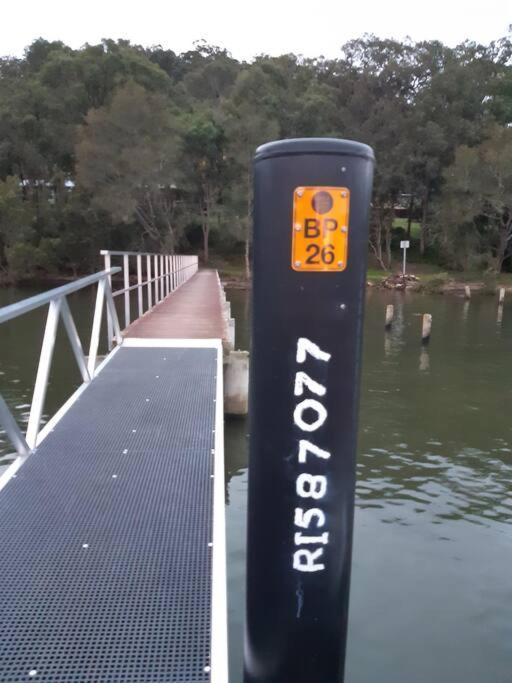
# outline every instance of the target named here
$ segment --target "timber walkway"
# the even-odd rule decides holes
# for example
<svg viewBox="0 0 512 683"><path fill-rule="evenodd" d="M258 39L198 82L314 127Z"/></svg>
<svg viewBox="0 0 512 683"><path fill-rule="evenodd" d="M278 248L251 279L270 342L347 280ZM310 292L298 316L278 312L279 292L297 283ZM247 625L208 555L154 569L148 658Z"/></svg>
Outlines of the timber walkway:
<svg viewBox="0 0 512 683"><path fill-rule="evenodd" d="M99 274L85 279L86 285L99 284L88 359L84 354L65 298L81 284L76 282L0 310L0 323L49 302L49 312L27 433L23 435L2 398L0 405L0 420L20 455L0 478L0 571L3 581L0 617L0 681L16 683L29 680L58 682L227 682L227 664L222 363L228 327L221 284L215 271L198 271L195 256L177 268L169 256L156 273L138 271L137 285L131 286L130 263L123 254L124 288L112 294L109 281L120 269L109 267ZM62 318L85 382L47 424L39 430L58 319ZM107 309L109 337L118 343L98 366L97 356L104 301ZM136 321L130 322L130 302L125 295L146 292ZM124 296L126 329L120 330L114 296ZM147 255L128 255L140 265ZM106 252L106 259L120 254Z"/></svg>

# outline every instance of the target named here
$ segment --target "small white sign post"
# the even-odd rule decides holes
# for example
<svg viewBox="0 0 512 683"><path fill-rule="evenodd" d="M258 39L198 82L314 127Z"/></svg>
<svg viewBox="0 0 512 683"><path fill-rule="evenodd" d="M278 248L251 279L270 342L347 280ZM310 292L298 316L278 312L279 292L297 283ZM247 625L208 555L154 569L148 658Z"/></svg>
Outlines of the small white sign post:
<svg viewBox="0 0 512 683"><path fill-rule="evenodd" d="M400 246L403 250L403 272L402 274L405 278L406 270L406 252L410 245L410 243L408 240L404 240L400 242Z"/></svg>

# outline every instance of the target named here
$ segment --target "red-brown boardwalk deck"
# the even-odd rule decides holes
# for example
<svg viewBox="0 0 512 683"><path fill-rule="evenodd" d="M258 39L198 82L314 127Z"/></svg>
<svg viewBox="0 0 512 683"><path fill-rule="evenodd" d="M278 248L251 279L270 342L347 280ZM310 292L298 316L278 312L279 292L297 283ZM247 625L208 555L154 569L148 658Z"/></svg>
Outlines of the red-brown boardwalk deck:
<svg viewBox="0 0 512 683"><path fill-rule="evenodd" d="M140 318L127 327L123 334L127 337L147 338L220 339L225 339L226 335L221 296L221 289L217 273L213 270L200 270L177 290Z"/></svg>

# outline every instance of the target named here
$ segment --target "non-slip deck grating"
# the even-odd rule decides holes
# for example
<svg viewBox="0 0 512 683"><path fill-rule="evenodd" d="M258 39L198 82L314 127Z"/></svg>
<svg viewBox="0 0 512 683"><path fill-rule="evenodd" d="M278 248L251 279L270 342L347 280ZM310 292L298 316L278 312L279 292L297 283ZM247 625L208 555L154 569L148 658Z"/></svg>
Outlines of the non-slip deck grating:
<svg viewBox="0 0 512 683"><path fill-rule="evenodd" d="M77 682L162 683L207 681L210 649L212 496L216 374L216 349L121 348L0 495L0 682L17 683L28 681L73 683Z"/></svg>

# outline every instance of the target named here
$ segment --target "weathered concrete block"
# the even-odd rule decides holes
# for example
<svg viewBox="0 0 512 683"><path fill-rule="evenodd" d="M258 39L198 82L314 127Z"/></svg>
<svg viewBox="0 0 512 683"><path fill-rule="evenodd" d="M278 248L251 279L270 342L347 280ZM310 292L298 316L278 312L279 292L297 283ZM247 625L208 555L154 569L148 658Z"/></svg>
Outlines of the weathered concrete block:
<svg viewBox="0 0 512 683"><path fill-rule="evenodd" d="M249 351L237 350L224 354L224 408L226 414L237 415L246 415L248 411L249 366Z"/></svg>
<svg viewBox="0 0 512 683"><path fill-rule="evenodd" d="M229 318L228 323L228 343L232 350L233 348L234 350L235 342L235 319L233 318Z"/></svg>

